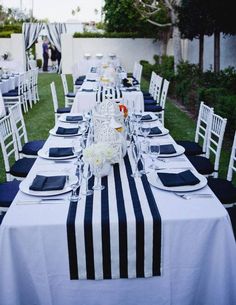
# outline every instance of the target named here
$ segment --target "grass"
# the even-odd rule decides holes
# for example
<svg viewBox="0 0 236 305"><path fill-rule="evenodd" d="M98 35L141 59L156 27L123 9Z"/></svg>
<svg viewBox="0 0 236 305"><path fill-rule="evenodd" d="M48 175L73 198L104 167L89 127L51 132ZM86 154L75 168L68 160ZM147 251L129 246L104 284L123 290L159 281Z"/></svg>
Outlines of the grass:
<svg viewBox="0 0 236 305"><path fill-rule="evenodd" d="M25 122L29 140L43 139L47 139L49 130L54 126L54 114L52 101L50 88L50 84L53 80L56 86L59 103L59 106L64 107L64 96L60 76L56 74L51 74L43 73L39 75L39 91L40 101L30 109L28 113L24 115ZM186 113L181 110L172 102L169 99L166 104L165 119L165 125L169 130L174 139L194 140L195 128L195 122ZM220 177L226 177L231 147L232 143L226 140L222 150L220 166ZM1 170L0 175L0 181L2 182L5 180L4 165L2 157L0 155L0 166ZM148 88L148 82L144 79L142 82L142 89L147 90ZM72 87L72 78L68 76L68 83L71 91Z"/></svg>

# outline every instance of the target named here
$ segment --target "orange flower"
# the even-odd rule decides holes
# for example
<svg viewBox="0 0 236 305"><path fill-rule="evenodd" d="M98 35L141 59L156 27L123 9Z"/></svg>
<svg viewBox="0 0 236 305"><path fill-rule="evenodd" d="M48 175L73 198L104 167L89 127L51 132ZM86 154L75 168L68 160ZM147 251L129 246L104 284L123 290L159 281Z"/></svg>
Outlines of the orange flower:
<svg viewBox="0 0 236 305"><path fill-rule="evenodd" d="M128 115L128 110L126 106L122 104L120 104L119 107L120 111L122 111L124 115L125 119Z"/></svg>

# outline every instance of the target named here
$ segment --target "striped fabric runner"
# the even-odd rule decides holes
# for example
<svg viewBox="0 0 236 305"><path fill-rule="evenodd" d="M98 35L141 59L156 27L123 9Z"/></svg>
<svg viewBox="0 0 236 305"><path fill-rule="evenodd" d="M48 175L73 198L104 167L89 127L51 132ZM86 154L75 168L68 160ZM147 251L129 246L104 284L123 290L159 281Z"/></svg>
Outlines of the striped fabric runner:
<svg viewBox="0 0 236 305"><path fill-rule="evenodd" d="M102 178L102 184L106 186L104 191L95 191L94 195L86 197L82 196L78 204L74 203L70 203L67 221L67 233L70 276L71 280L80 279L108 279L148 277L160 275L161 245L161 218L149 183L145 175L140 179L133 179L131 176L134 166L133 159L127 154L120 164L115 164L110 175ZM94 178L91 178L89 182L89 189L94 185Z"/></svg>

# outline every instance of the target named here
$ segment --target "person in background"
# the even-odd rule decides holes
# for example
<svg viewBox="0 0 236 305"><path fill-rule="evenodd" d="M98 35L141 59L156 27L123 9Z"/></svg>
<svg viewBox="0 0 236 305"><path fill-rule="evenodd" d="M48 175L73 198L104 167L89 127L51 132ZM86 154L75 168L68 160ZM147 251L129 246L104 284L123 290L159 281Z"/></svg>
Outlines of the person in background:
<svg viewBox="0 0 236 305"><path fill-rule="evenodd" d="M57 53L57 57L58 67L57 73L61 72L60 71L60 67L61 57L61 52L59 52L56 48Z"/></svg>
<svg viewBox="0 0 236 305"><path fill-rule="evenodd" d="M52 69L53 71L57 70L56 64L57 56L57 51L56 47L52 44L51 43L49 48L51 52L51 58L50 56L52 64Z"/></svg>
<svg viewBox="0 0 236 305"><path fill-rule="evenodd" d="M48 67L49 51L49 43L47 38L45 38L42 46L43 48L43 71L46 72L48 71Z"/></svg>

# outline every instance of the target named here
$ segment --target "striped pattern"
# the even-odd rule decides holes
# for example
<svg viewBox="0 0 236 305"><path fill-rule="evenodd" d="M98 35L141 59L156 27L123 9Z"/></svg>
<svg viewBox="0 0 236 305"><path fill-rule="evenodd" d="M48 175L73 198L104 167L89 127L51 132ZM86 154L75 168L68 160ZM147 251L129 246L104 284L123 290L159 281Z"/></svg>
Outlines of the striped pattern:
<svg viewBox="0 0 236 305"><path fill-rule="evenodd" d="M102 183L106 188L101 192L95 191L93 196L83 197L78 204L71 203L70 206L67 219L67 231L70 279L106 279L127 278L148 277L160 275L161 245L161 218L150 186L146 176L144 176L140 179L134 179L130 176L134 167L133 159L127 154L121 162L122 163L113 165L113 172L108 176L102 178ZM89 182L90 189L95 182L92 177Z"/></svg>

